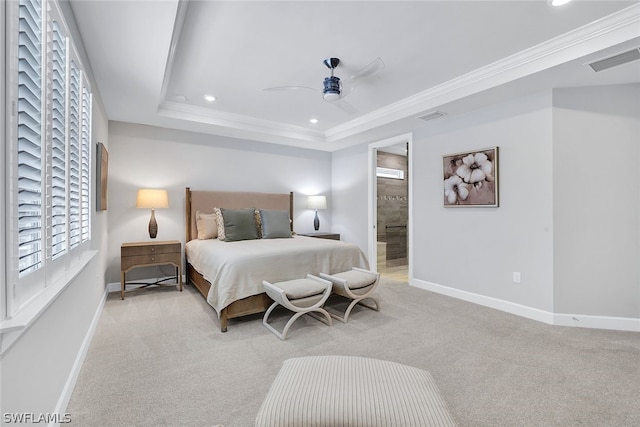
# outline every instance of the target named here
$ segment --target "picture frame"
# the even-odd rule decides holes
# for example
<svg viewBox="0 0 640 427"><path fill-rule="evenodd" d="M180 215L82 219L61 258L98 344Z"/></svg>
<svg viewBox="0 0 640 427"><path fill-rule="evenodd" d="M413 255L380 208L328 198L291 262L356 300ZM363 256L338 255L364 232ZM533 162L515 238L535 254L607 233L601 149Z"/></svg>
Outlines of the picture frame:
<svg viewBox="0 0 640 427"><path fill-rule="evenodd" d="M482 149L443 155L443 199L444 207L499 207L498 154L499 150L496 146Z"/></svg>
<svg viewBox="0 0 640 427"><path fill-rule="evenodd" d="M96 149L96 210L99 211L107 210L107 197L108 175L108 152L103 143L98 142Z"/></svg>

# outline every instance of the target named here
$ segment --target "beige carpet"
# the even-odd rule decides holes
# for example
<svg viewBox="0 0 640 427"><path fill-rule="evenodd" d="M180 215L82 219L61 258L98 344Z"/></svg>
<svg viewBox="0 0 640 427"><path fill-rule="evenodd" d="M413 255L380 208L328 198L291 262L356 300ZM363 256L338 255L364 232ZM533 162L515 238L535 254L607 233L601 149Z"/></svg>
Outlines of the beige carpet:
<svg viewBox="0 0 640 427"><path fill-rule="evenodd" d="M294 357L317 355L355 355L396 362L430 371L457 425L465 426L640 426L640 334L636 333L555 327L428 292L386 279L377 290L383 307L380 313L357 307L346 325L336 321L331 328L305 315L294 324L286 341L281 341L262 326L260 316L230 323L228 334L220 333L215 313L191 285L181 293L172 288L149 289L130 292L122 302L116 292L109 297L67 410L75 426L251 426L260 407L284 360ZM284 324L283 310L279 320Z"/></svg>

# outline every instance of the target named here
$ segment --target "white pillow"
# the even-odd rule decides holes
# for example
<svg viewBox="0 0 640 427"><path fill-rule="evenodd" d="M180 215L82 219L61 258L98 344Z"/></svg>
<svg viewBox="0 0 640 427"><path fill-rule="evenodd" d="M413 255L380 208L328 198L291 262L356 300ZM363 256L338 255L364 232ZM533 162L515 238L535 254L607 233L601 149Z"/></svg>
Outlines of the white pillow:
<svg viewBox="0 0 640 427"><path fill-rule="evenodd" d="M196 211L196 220L197 238L201 240L217 238L218 236L217 215L215 212L210 214L201 212L202 211Z"/></svg>
<svg viewBox="0 0 640 427"><path fill-rule="evenodd" d="M214 208L213 211L214 212L217 224L217 236L218 240L225 241L226 236L225 234L224 221L220 208Z"/></svg>

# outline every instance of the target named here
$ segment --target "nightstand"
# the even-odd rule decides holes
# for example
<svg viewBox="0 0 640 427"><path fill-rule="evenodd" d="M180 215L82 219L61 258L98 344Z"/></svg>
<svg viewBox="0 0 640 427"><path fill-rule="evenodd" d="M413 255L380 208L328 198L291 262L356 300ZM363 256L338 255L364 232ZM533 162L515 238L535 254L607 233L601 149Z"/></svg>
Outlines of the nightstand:
<svg viewBox="0 0 640 427"><path fill-rule="evenodd" d="M175 240L170 241L148 242L141 242L123 243L121 246L121 299L124 299L126 283L126 273L135 268L151 266L171 264L176 268L176 283L178 283L180 291L182 291L182 257L181 242ZM158 282L153 283L144 283L145 286L161 284Z"/></svg>
<svg viewBox="0 0 640 427"><path fill-rule="evenodd" d="M340 240L340 234L338 233L318 232L314 232L316 233L298 233L299 235L304 236L319 238L325 239Z"/></svg>

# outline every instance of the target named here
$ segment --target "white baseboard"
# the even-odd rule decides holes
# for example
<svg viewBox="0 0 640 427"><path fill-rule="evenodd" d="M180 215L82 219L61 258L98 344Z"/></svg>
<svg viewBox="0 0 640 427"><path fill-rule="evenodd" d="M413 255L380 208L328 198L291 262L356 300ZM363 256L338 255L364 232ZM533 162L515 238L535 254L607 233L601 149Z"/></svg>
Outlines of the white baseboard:
<svg viewBox="0 0 640 427"><path fill-rule="evenodd" d="M107 283L106 292L109 293L119 291L121 290L121 283L119 282L114 282L110 283Z"/></svg>
<svg viewBox="0 0 640 427"><path fill-rule="evenodd" d="M412 286L484 306L552 325L614 330L640 332L640 319L636 318L626 318L572 314L566 314L554 313L495 298L473 293L466 291L437 284L413 278L409 281Z"/></svg>
<svg viewBox="0 0 640 427"><path fill-rule="evenodd" d="M636 332L640 332L640 319L636 318L628 318L604 316L581 315L575 314L562 314L556 313L554 316L554 324L561 326L570 326L586 328L601 329L625 331Z"/></svg>
<svg viewBox="0 0 640 427"><path fill-rule="evenodd" d="M64 414L66 410L83 364L95 331L97 326L105 304L108 292L106 287L105 291L95 312L90 325L84 338L62 392L55 409L54 414ZM58 423L56 424L49 424L49 427L61 425Z"/></svg>

